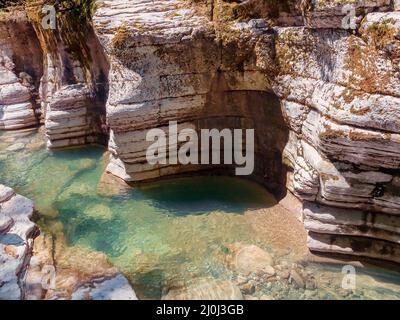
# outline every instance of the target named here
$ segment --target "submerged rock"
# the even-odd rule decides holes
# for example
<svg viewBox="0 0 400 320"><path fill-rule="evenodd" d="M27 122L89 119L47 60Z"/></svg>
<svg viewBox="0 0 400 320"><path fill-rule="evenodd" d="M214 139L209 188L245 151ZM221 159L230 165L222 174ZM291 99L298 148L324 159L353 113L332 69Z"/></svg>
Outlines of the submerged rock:
<svg viewBox="0 0 400 320"><path fill-rule="evenodd" d="M241 291L245 294L251 295L252 294L255 292L255 286L253 282L250 281L240 286Z"/></svg>
<svg viewBox="0 0 400 320"><path fill-rule="evenodd" d="M258 300L260 299L252 295L244 295L244 300Z"/></svg>
<svg viewBox="0 0 400 320"><path fill-rule="evenodd" d="M263 295L258 299L261 300L268 300L266 301L271 300L275 300L273 296L269 295Z"/></svg>
<svg viewBox="0 0 400 320"><path fill-rule="evenodd" d="M14 144L10 146L5 150L8 151L12 152L21 150L25 148L25 144L21 143L18 143Z"/></svg>
<svg viewBox="0 0 400 320"><path fill-rule="evenodd" d="M90 282L83 285L73 292L71 299L74 300L137 300L135 293L126 278L122 274L118 274L112 278L103 280L103 279Z"/></svg>
<svg viewBox="0 0 400 320"><path fill-rule="evenodd" d="M92 251L76 246L66 246L61 235L56 237L46 235L41 235L35 241L32 260L27 272L26 281L26 298L31 300L42 299L70 299L77 300L81 299L90 300L137 300L136 294L127 280L108 260L104 254Z"/></svg>
<svg viewBox="0 0 400 320"><path fill-rule="evenodd" d="M110 197L123 194L133 189L123 180L117 177L106 172L104 172L101 177L99 183L97 187L97 193L102 196L105 196Z"/></svg>
<svg viewBox="0 0 400 320"><path fill-rule="evenodd" d="M177 288L170 289L167 294L162 297L162 300L243 300L242 294L239 288L230 281L224 280L220 280L205 278L203 279L197 279L181 287Z"/></svg>
<svg viewBox="0 0 400 320"><path fill-rule="evenodd" d="M85 216L89 217L87 218L106 220L111 220L113 216L113 214L111 210L108 206L102 204L98 204L94 206L89 208L85 211Z"/></svg>
<svg viewBox="0 0 400 320"><path fill-rule="evenodd" d="M271 276L275 274L275 271L273 267L273 258L269 253L254 245L249 245L236 244L228 246L230 250L230 254L227 258L227 261L230 268L239 274L245 275L247 276L253 274L259 276L266 274Z"/></svg>

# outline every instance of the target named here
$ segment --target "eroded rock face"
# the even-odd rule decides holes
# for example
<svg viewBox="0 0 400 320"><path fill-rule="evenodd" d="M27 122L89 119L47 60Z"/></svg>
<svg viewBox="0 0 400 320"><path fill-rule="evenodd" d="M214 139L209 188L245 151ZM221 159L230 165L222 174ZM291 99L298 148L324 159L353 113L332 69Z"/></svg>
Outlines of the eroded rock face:
<svg viewBox="0 0 400 320"><path fill-rule="evenodd" d="M0 20L0 126L0 130L5 130L18 129L30 127L37 125L39 116L35 98L37 94L37 87L42 71L41 63L42 60L40 47L33 29L24 12L17 12L3 16Z"/></svg>
<svg viewBox="0 0 400 320"><path fill-rule="evenodd" d="M361 37L355 36L344 30L293 28L279 28L276 44L277 56L281 69L274 88L282 102L282 109L292 131L285 153L293 168L293 192L306 202L304 208L305 227L310 231L308 245L311 250L321 252L333 252L371 257L398 262L399 206L400 201L398 184L400 163L398 158L399 142L399 83L398 56L399 42L396 37L399 31L400 12L371 12L364 17L359 29Z"/></svg>
<svg viewBox="0 0 400 320"><path fill-rule="evenodd" d="M152 142L146 140L146 134L149 128L160 128L167 131L169 121L178 121L178 130L185 128L193 129L200 135L200 129L255 128L256 140L256 165L254 177L263 183L268 180L270 189L275 193L282 193L285 179L281 155L288 138L288 132L279 108L279 101L272 91L269 76L273 53L273 32L265 28L265 22L240 25L233 32L237 35L242 34L242 41L238 42L236 36L220 39L213 23L207 16L196 12L187 1L170 1L154 1L150 9L145 1L107 1L97 10L93 20L96 31L110 61L109 86L109 95L106 108L110 134L109 148L111 155L107 171L129 182L134 182L196 171L213 170L232 173L232 166L184 165L149 165L146 158L146 151ZM258 41L264 41L272 46L259 46ZM262 62L256 55L263 56Z"/></svg>
<svg viewBox="0 0 400 320"><path fill-rule="evenodd" d="M105 143L107 132L105 125L105 115L104 100L107 93L107 80L108 65L99 46L90 24L90 18L84 7L73 10L64 7L63 3L58 4L56 11L64 13L57 15L56 29L44 29L41 24L42 18L41 13L42 7L48 2L42 1L27 2L26 10L33 23L44 54L43 61L43 76L40 82L40 99L48 143L48 148L53 149L82 145L90 143ZM86 1L82 6L89 5L90 1Z"/></svg>
<svg viewBox="0 0 400 320"><path fill-rule="evenodd" d="M259 13L265 18L271 18L276 25L272 31L264 20L251 20L234 24L228 33L224 30L221 9L226 8L222 1L215 2L210 18L200 10L192 11L180 1L156 2L154 7L148 8L143 1L105 1L94 17L94 25L111 63L110 76L110 93L107 105L107 113L111 130L110 149L112 154L108 171L128 181L144 180L199 169L198 167L164 166L159 167L149 166L145 160L145 151L149 144L144 140L147 128L163 127L171 120L177 120L181 126L199 129L210 116L225 118L221 125L232 126L227 119L231 116L254 120L249 124L257 129L278 124L277 117L259 118L260 112L253 112L250 104L238 103L244 92L254 91L275 93L279 98L282 113L291 132L277 134L278 142L260 149L264 156L276 152L276 158L281 158L279 143L287 144L283 154L293 171L286 186L307 203L304 210L305 225L309 232L309 246L311 250L354 254L395 261L394 253L398 250L399 178L399 69L399 14L389 1L365 1L354 4L354 20L345 23L349 4L342 1L326 2L297 1L293 6L277 7L275 11L264 8ZM244 4L257 9L257 1L230 4L231 12L242 13ZM274 183L270 176L273 172L263 169L264 182ZM321 210L335 213L328 221ZM348 27L357 28L361 36L356 36ZM278 166L275 173L284 174L283 168ZM266 167L272 168L275 163L269 162ZM226 99L226 95L233 95L235 99ZM371 220L383 222L371 225ZM351 249L339 248L350 244ZM389 242L383 246L382 240ZM240 126L246 127L242 120Z"/></svg>
<svg viewBox="0 0 400 320"><path fill-rule="evenodd" d="M304 7L305 23L307 27L320 29L325 28L329 28L333 29L338 28L343 28L345 23L351 23L346 17L346 15L354 13L357 18L353 23L359 23L365 14L375 11L387 11L391 10L392 2L391 0L382 0L350 1L333 0L329 1L321 0L317 0L312 3L309 1L301 1L304 3L309 2L308 6Z"/></svg>

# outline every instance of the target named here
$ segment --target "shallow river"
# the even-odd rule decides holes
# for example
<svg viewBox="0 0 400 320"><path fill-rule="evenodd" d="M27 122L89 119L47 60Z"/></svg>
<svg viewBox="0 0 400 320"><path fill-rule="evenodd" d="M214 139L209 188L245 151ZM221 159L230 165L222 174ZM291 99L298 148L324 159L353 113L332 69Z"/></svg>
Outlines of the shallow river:
<svg viewBox="0 0 400 320"><path fill-rule="evenodd" d="M46 150L43 134L35 132L0 133L0 182L14 188L19 193L34 200L36 207L40 214L39 224L42 232L62 234L68 246L85 248L102 252L122 271L132 284L140 298L160 298L166 287L172 283L197 278L234 279L234 275L226 265L225 258L231 244L239 243L243 245L254 244L268 252L274 257L275 263L281 265L300 264L304 270L315 278L317 286L315 290L297 289L293 286L277 281L257 287L252 297L266 296L277 299L377 299L400 299L400 274L379 268L357 268L357 285L355 290L341 289L343 264L316 263L306 258L305 233L300 222L293 215L277 204L274 198L257 184L240 179L220 177L185 178L149 184L132 189L108 183L102 176L108 155L103 148L94 146L51 153Z"/></svg>

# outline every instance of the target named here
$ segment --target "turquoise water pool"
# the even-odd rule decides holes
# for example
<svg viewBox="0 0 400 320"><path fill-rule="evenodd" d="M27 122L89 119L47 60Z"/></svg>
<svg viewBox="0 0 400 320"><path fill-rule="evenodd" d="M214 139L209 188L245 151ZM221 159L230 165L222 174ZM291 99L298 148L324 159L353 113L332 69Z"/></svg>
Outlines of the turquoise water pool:
<svg viewBox="0 0 400 320"><path fill-rule="evenodd" d="M109 182L103 175L108 155L102 147L93 146L56 152L46 151L43 134L35 132L0 133L0 182L16 189L19 193L32 199L40 214L38 222L43 233L61 233L69 247L82 247L104 253L128 278L141 298L158 299L169 284L187 279L209 277L220 279L233 279L234 275L224 263L227 247L232 243L254 244L272 254L277 261L288 263L301 261L308 272L313 273L318 283L317 290L297 290L277 283L259 288L253 295L271 294L278 299L333 298L371 299L376 298L400 299L400 275L384 269L368 268L359 270L357 289L350 293L340 290L342 277L340 265L304 262L305 236L301 224L294 217L278 204L274 198L259 185L245 180L223 177L184 178L143 185L135 188L128 188L116 182Z"/></svg>

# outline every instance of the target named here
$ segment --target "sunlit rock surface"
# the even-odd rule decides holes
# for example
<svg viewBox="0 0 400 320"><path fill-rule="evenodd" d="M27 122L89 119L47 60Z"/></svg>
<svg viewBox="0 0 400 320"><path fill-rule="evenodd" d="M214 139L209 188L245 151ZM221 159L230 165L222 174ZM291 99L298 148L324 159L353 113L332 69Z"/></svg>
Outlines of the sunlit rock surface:
<svg viewBox="0 0 400 320"><path fill-rule="evenodd" d="M107 93L107 86L106 82L108 66L101 49L99 48L97 38L93 36L93 30L90 25L90 18L84 6L75 10L68 9L68 3L59 3L55 10L64 13L57 15L56 29L42 27L42 18L41 9L47 4L46 0L37 1L27 1L25 9L34 27L43 52L43 73L38 87L43 119L48 139L48 145L49 149L55 149L92 143L104 143L106 134L104 108L104 98Z"/></svg>
<svg viewBox="0 0 400 320"><path fill-rule="evenodd" d="M282 102L282 109L293 133L284 153L294 168L293 191L301 198L315 203L306 203L304 211L305 227L310 231L308 245L311 250L323 252L334 252L389 260L398 262L400 201L398 180L399 176L399 101L398 58L399 42L397 38L400 18L397 12L382 13L372 12L365 16L360 26L361 38L344 31L332 30L313 30L302 28L279 28L277 42L277 57L282 67L274 87Z"/></svg>

